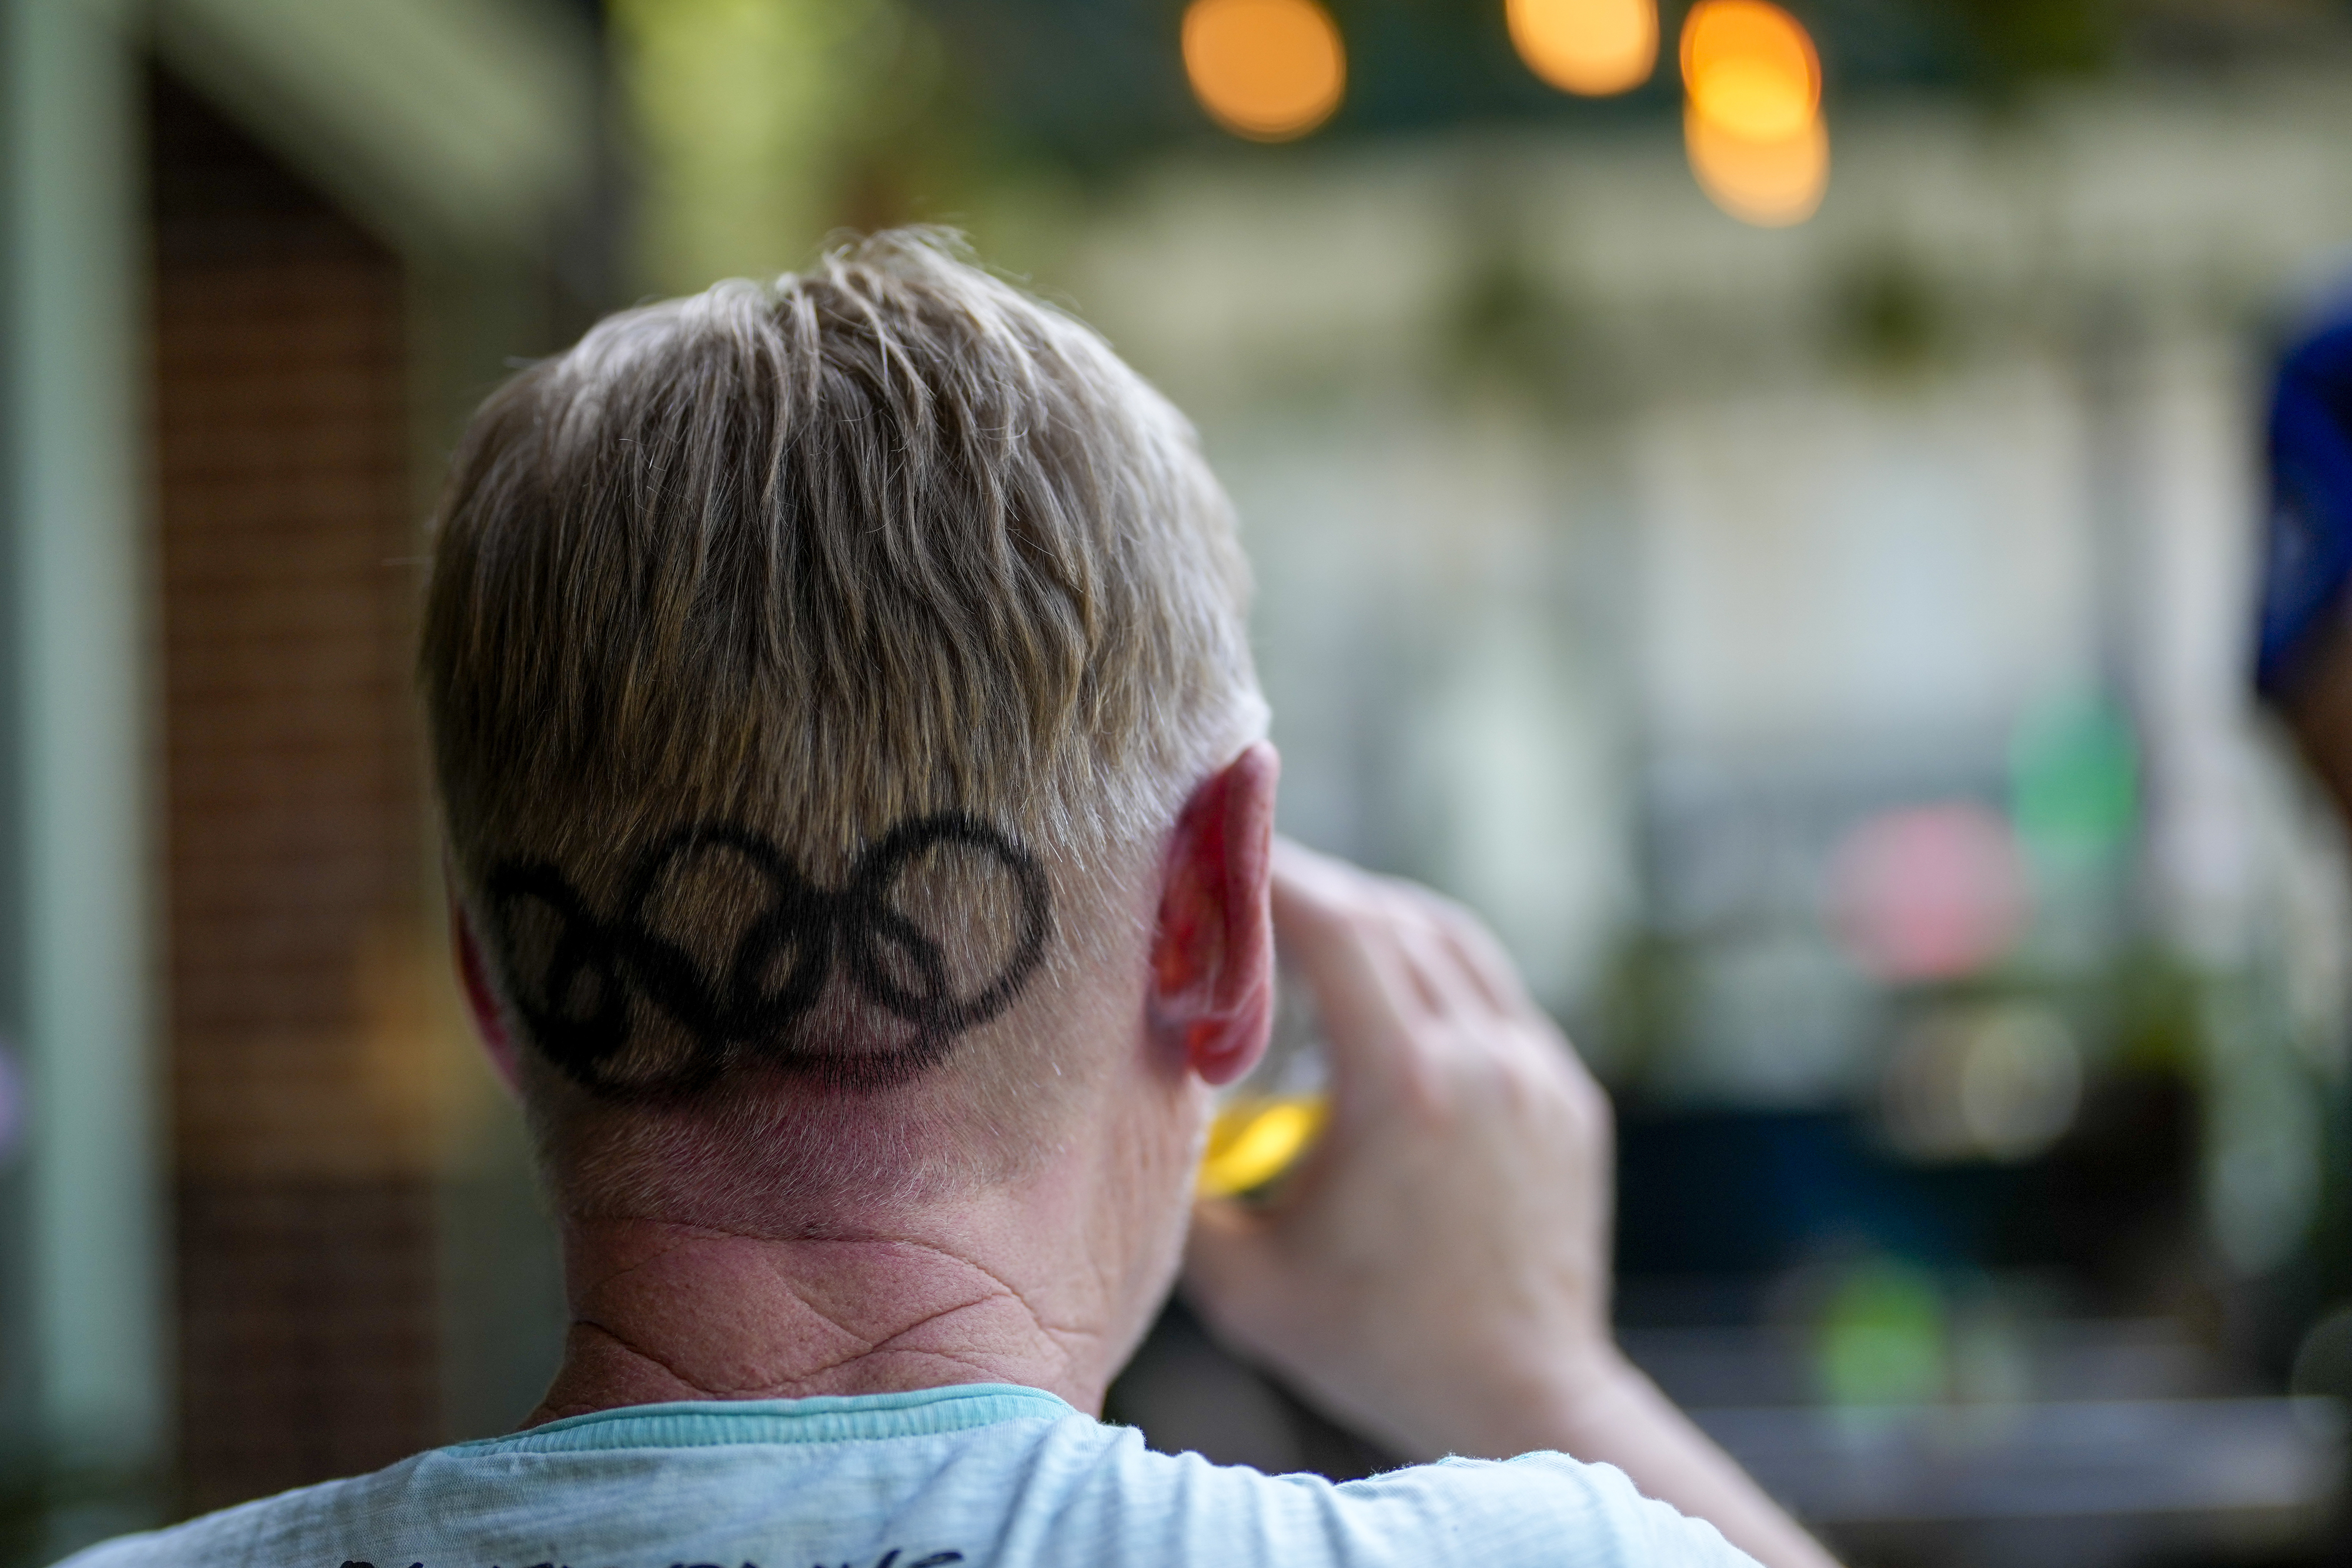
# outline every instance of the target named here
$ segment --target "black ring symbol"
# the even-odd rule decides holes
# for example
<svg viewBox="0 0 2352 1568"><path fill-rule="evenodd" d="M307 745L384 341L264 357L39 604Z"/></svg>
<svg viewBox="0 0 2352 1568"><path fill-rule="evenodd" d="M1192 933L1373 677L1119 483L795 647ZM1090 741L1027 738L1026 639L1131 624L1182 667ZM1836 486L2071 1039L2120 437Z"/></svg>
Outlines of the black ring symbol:
<svg viewBox="0 0 2352 1568"><path fill-rule="evenodd" d="M1051 929L1049 882L1035 862L1002 831L963 813L947 812L902 822L860 854L839 891L819 887L767 839L738 826L713 822L680 828L651 846L631 873L618 915L600 921L558 869L544 861L505 861L485 879L486 919L509 967L518 954L516 914L522 904L535 902L555 917L559 932L536 986L510 982L510 1000L550 1061L584 1087L604 1093L687 1093L709 1082L737 1049L756 1050L786 1068L853 1087L881 1087L908 1081L944 1058L957 1035L1003 1012L1042 959ZM942 947L891 901L898 882L919 857L941 845L968 847L995 861L1012 880L1021 905L1020 928L1005 961L986 983L966 996L956 994ZM735 855L764 883L769 899L742 933L720 976L708 976L688 952L655 931L649 910L679 866L714 852ZM866 1000L915 1027L911 1040L887 1052L793 1050L791 1027L816 1004L837 961ZM650 1082L621 1082L607 1068L630 1042L633 993L665 1012L696 1044L691 1059Z"/></svg>

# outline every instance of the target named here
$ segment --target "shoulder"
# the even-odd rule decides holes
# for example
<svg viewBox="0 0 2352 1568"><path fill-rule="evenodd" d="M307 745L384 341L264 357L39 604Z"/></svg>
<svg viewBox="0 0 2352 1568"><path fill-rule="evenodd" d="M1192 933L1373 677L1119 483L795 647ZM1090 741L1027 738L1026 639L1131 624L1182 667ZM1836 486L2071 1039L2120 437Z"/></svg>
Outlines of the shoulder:
<svg viewBox="0 0 2352 1568"><path fill-rule="evenodd" d="M625 1563L871 1561L929 1540L989 1568L1101 1563L1129 1568L1224 1568L1228 1564L1279 1564L1283 1568L1379 1568L1475 1563L1486 1568L1735 1568L1747 1562L1709 1528L1640 1496L1619 1471L1544 1453L1501 1463L1452 1459L1339 1485L1312 1475L1273 1475L1147 1449L1139 1434L1074 1414L1059 1420L1024 1420L883 1441L753 1444L520 1454L463 1448L424 1455L373 1475L299 1490L90 1549L60 1568L266 1568L354 1561L397 1568L419 1560L538 1561L589 1556Z"/></svg>
<svg viewBox="0 0 2352 1568"><path fill-rule="evenodd" d="M1272 1562L1349 1568L1374 1564L1475 1562L1488 1568L1539 1563L1565 1568L1735 1568L1749 1562L1708 1525L1641 1495L1622 1472L1556 1453L1535 1453L1507 1461L1447 1459L1339 1485L1312 1475L1268 1476L1246 1468L1215 1466L1195 1455L1171 1456L1148 1450L1134 1431L1108 1435L1071 1430L1072 1453L1087 1455L1086 1474L1056 1498L1057 1516L1070 1532L1056 1547L1129 1562ZM1167 1552L1136 1549L1153 1538L1182 1546Z"/></svg>
<svg viewBox="0 0 2352 1568"><path fill-rule="evenodd" d="M1745 1565L1750 1563L1711 1525L1643 1495L1623 1473L1612 1466L1587 1463L1556 1452L1536 1452L1505 1461L1453 1458L1399 1470L1335 1489L1374 1517L1419 1517L1444 1542L1474 1546L1495 1562L1587 1565L1591 1568Z"/></svg>
<svg viewBox="0 0 2352 1568"><path fill-rule="evenodd" d="M368 1493L415 1469L423 1455L370 1475L330 1481L239 1504L166 1528L118 1537L87 1548L58 1563L54 1568L226 1568L278 1563L310 1554L293 1547L303 1521L354 1505L365 1509Z"/></svg>

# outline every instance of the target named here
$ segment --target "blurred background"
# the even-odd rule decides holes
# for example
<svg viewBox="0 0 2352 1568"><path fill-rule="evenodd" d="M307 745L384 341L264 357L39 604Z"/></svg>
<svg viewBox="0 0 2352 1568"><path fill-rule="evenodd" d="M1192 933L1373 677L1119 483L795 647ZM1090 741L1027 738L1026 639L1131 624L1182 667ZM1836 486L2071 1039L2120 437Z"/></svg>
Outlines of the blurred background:
<svg viewBox="0 0 2352 1568"><path fill-rule="evenodd" d="M1244 517L1291 833L1457 894L1488 915L1620 1103L1620 1322L1637 1360L1856 1563L2304 1563L2343 1559L2344 1396L2352 1396L2352 1131L2346 1082L2352 913L2336 829L2249 693L2265 378L2284 335L2352 272L2352 4L2290 0L8 0L0 16L0 1565L512 1426L544 1385L563 1325L552 1247L514 1115L475 1058L451 988L408 664L426 515L458 422L499 376L631 299L804 264L835 226L952 223L992 262L1087 318L1193 416ZM1159 1446L1344 1477L1387 1461L1212 1347L1175 1306L1112 1398Z"/></svg>

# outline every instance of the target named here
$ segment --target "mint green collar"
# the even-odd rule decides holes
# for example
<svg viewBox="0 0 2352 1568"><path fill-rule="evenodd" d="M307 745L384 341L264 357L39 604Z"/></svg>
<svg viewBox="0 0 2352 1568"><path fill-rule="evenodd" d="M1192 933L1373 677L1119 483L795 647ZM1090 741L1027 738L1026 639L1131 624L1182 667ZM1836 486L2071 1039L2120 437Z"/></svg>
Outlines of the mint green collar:
<svg viewBox="0 0 2352 1568"><path fill-rule="evenodd" d="M444 1452L460 1456L766 1444L818 1443L925 1436L954 1432L1013 1419L1058 1420L1076 1414L1064 1400L1042 1390L1004 1384L977 1384L877 1395L758 1401L681 1402L617 1408L560 1419L521 1433L454 1445Z"/></svg>

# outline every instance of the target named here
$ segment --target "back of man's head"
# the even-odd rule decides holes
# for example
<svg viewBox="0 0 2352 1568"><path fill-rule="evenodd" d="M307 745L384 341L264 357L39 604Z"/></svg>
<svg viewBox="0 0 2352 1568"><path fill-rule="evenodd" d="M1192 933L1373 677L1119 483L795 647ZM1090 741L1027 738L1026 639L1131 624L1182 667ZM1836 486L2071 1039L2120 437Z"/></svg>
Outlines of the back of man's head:
<svg viewBox="0 0 2352 1568"><path fill-rule="evenodd" d="M899 1191L1017 1172L1041 1151L1096 1068L1082 1038L1106 996L1138 998L1157 849L1191 790L1263 727L1244 628L1247 580L1226 507L1182 419L1083 327L966 264L935 235L883 235L769 286L740 282L617 315L491 397L467 432L441 515L421 668L457 886L509 1030L520 1037L520 1078L560 1187L590 1207L655 1203L686 1173L808 1197Z"/></svg>

